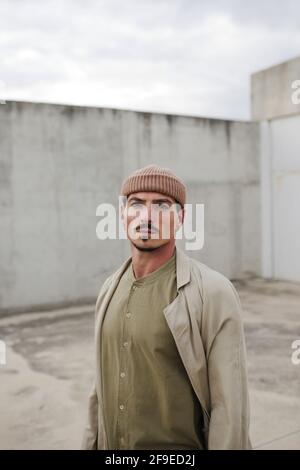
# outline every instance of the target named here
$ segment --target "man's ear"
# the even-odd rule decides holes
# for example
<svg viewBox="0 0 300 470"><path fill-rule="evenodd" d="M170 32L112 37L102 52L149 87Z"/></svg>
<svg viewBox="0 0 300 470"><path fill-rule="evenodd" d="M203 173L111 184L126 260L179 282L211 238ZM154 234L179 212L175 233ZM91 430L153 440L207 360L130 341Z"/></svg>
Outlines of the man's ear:
<svg viewBox="0 0 300 470"><path fill-rule="evenodd" d="M121 205L121 219L123 223L124 221L124 215L125 205L123 202Z"/></svg>
<svg viewBox="0 0 300 470"><path fill-rule="evenodd" d="M181 225L183 225L185 217L185 209L186 208L182 207L180 212L181 214Z"/></svg>
<svg viewBox="0 0 300 470"><path fill-rule="evenodd" d="M176 219L176 232L177 232L183 223L184 219L184 214L185 216L184 209L179 203L177 203L176 208L176 212L177 216Z"/></svg>
<svg viewBox="0 0 300 470"><path fill-rule="evenodd" d="M178 215L178 228L180 228L183 224L184 222L185 212L184 208L180 207Z"/></svg>

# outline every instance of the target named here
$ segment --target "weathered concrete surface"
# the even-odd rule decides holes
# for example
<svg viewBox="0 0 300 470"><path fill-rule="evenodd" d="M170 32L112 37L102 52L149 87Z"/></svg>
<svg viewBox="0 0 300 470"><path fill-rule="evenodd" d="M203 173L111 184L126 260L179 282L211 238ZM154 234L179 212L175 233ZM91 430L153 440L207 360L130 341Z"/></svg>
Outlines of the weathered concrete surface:
<svg viewBox="0 0 300 470"><path fill-rule="evenodd" d="M257 72L251 75L251 114L253 120L261 120L275 118L300 113L300 102L299 82L297 85L295 81L300 81L300 57L292 59ZM292 87L293 82L295 88Z"/></svg>
<svg viewBox="0 0 300 470"><path fill-rule="evenodd" d="M80 445L86 410L87 398L93 375L93 305L63 311L26 315L9 316L0 320L0 339L5 340L8 346L6 366L1 366L0 409L0 449L77 449ZM248 355L251 406L251 434L254 447L261 449L300 449L300 365L293 365L291 344L296 339L300 339L300 284L265 281L256 278L236 283L243 307Z"/></svg>
<svg viewBox="0 0 300 470"><path fill-rule="evenodd" d="M291 358L293 350L291 346L293 341L300 338L300 284L288 282L263 280L258 278L251 281L235 283L240 296L245 316L245 326L248 355L249 378L251 389L251 397L252 419L251 428L254 445L261 449L300 449L300 365L293 365Z"/></svg>

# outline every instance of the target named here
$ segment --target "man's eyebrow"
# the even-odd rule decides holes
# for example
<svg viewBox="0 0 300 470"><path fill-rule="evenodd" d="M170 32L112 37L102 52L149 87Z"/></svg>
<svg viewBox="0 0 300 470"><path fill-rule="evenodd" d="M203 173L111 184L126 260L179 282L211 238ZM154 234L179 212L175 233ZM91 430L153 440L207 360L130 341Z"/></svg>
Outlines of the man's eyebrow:
<svg viewBox="0 0 300 470"><path fill-rule="evenodd" d="M174 202L169 199L163 198L159 198L161 199L154 199L151 201L152 203L165 202L173 203ZM144 202L147 200L136 197L131 197L133 198L129 198L128 202L135 201Z"/></svg>
<svg viewBox="0 0 300 470"><path fill-rule="evenodd" d="M162 202L167 202L172 203L174 202L169 199L165 199L161 198L162 199L156 199L152 200L153 203Z"/></svg>
<svg viewBox="0 0 300 470"><path fill-rule="evenodd" d="M129 196L128 202L135 201L143 202L146 201L137 197L132 197L130 198Z"/></svg>

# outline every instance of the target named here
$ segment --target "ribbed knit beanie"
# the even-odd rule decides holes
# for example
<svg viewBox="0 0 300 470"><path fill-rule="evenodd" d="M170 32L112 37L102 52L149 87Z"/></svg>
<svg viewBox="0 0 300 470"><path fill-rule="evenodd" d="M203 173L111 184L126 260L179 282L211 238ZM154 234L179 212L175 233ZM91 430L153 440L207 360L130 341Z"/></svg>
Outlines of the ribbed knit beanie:
<svg viewBox="0 0 300 470"><path fill-rule="evenodd" d="M186 187L180 178L175 175L169 168L163 168L155 164L151 164L137 170L130 175L123 181L121 189L121 195L126 196L135 192L144 192L149 191L158 192L173 197L183 208L186 200Z"/></svg>

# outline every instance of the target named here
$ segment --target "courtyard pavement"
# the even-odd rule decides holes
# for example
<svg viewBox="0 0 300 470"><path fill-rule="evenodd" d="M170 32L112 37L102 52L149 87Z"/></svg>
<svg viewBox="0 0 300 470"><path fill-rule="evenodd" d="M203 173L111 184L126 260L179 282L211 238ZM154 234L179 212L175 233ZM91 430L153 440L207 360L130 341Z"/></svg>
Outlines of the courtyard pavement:
<svg viewBox="0 0 300 470"><path fill-rule="evenodd" d="M6 343L6 365L0 365L0 449L79 449L86 417L87 397L93 379L94 329L94 304L51 311L10 315L0 319L0 339ZM251 436L254 449L300 449L300 366L292 363L292 342L300 338L300 284L280 281L267 281L260 278L234 282L242 302L247 348L251 414Z"/></svg>

